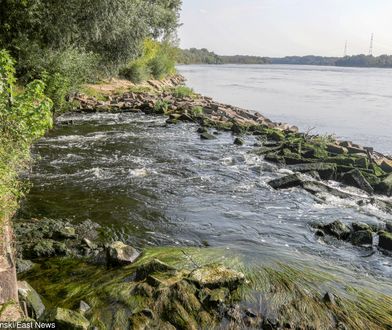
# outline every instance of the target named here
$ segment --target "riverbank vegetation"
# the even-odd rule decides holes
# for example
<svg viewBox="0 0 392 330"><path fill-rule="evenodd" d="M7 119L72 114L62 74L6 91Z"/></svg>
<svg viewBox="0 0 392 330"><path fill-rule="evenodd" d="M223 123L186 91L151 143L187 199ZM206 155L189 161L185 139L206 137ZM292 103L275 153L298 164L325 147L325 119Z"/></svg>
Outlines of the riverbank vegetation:
<svg viewBox="0 0 392 330"><path fill-rule="evenodd" d="M45 94L45 84L39 80L35 80L26 85L22 90L18 91L16 85L14 62L8 53L4 50L0 52L0 219L4 219L15 211L17 204L23 190L17 175L28 165L29 157L29 149L32 142L43 135L52 124L52 116L51 111L53 103Z"/></svg>
<svg viewBox="0 0 392 330"><path fill-rule="evenodd" d="M143 79L149 74L159 78L173 71L170 42L178 25L178 18L181 0L167 0L153 1L131 0L114 3L108 0L90 1L74 0L65 2L51 1L21 1L8 0L0 2L0 49L7 49L16 60L16 74L22 83L27 83L35 79L45 80L46 86L45 91L55 104L55 109L65 106L64 100L68 94L77 91L80 84L118 75L123 68L129 65L130 78ZM162 40L162 46L158 47L159 43L145 40Z"/></svg>

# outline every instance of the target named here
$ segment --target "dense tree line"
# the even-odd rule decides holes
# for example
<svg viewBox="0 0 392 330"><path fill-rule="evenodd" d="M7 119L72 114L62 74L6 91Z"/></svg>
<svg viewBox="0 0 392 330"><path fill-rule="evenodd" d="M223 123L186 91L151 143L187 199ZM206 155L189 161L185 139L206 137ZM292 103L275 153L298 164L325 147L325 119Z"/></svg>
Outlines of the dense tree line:
<svg viewBox="0 0 392 330"><path fill-rule="evenodd" d="M178 26L179 12L182 0L52 0L0 0L0 49L7 49L13 57L17 60L16 73L23 83L36 78L46 78L49 94L53 94L54 101L61 100L65 93L82 82L93 79L102 74L115 75L125 65L139 56L143 51L143 43L146 39L161 40L169 40Z"/></svg>
<svg viewBox="0 0 392 330"><path fill-rule="evenodd" d="M392 68L392 56L388 55L382 55L377 57L369 55L358 55L342 57L327 57L310 55L306 56L290 56L279 58L237 55L235 56L226 56L218 55L204 48L202 49L191 48L186 50L179 50L178 53L177 62L181 64L280 64L303 65L337 66L358 67L371 67Z"/></svg>
<svg viewBox="0 0 392 330"><path fill-rule="evenodd" d="M179 50L178 53L177 62L181 64L263 64L268 63L267 59L263 57L251 56L242 55L226 56L218 55L204 48L202 49L191 48L186 50Z"/></svg>

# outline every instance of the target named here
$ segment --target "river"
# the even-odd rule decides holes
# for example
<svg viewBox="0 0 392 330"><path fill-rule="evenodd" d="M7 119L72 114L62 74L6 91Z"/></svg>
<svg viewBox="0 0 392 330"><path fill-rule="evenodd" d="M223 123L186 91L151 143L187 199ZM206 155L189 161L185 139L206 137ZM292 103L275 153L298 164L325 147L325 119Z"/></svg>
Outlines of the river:
<svg viewBox="0 0 392 330"><path fill-rule="evenodd" d="M381 224L392 217L372 206L358 206L353 200L341 200L328 195L322 202L301 189L276 191L267 185L268 180L282 175L282 171L252 153L255 137L247 136L245 146L234 146L231 133L219 133L217 140L203 141L196 132L197 125L189 123L166 126L164 117L130 113L113 114L109 113L81 114L66 114L59 118L57 127L35 145L33 151L35 162L30 178L32 187L20 211L20 217L67 219L75 223L90 219L102 225L106 234L138 247L167 245L174 246L209 246L223 248L239 254L248 264L258 264L271 261L295 264L305 263L315 269L322 269L345 276L356 282L387 279L392 277L392 259L378 251L355 247L348 243L333 240L327 243L315 236L310 226L314 222L322 221L329 222L339 219L345 222L361 221L373 224ZM63 125L71 120L73 125Z"/></svg>
<svg viewBox="0 0 392 330"><path fill-rule="evenodd" d="M316 133L333 134L342 139L353 141L362 145L375 147L378 151L392 154L392 94L391 90L392 82L392 70L388 69L366 68L347 68L316 66L284 65L191 65L178 67L179 71L187 78L187 84L202 94L210 96L219 101L258 111L272 120L286 122L297 126L303 131L311 130Z"/></svg>

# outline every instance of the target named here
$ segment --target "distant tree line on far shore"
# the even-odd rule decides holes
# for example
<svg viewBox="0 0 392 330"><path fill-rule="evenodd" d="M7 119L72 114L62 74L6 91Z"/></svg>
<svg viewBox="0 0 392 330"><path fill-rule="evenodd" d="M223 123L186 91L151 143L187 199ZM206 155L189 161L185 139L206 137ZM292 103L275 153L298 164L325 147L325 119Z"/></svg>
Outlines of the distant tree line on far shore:
<svg viewBox="0 0 392 330"><path fill-rule="evenodd" d="M230 56L226 56L218 55L204 48L202 49L191 48L186 50L179 50L178 53L177 62L180 64L265 64L269 63L267 58L255 56L239 55Z"/></svg>
<svg viewBox="0 0 392 330"><path fill-rule="evenodd" d="M252 56L241 55L227 56L218 55L204 48L202 49L191 48L186 50L178 50L177 62L180 64L281 64L304 65L336 66L345 67L369 67L392 68L392 55L383 55L379 56L365 55L357 55L341 57L328 57L308 55L309 56L289 56L281 58L276 58Z"/></svg>

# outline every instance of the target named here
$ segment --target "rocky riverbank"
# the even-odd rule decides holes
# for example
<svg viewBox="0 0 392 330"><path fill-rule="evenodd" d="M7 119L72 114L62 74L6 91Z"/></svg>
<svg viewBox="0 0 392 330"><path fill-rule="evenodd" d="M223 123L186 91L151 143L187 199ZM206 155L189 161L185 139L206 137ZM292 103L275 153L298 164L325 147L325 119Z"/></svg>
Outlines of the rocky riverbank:
<svg viewBox="0 0 392 330"><path fill-rule="evenodd" d="M175 76L163 82L149 81L141 88L134 88L130 87L128 92L117 94L101 95L101 100L81 94L74 97L73 102L76 111L93 112L99 111L122 112L141 112L168 116L167 124L174 124L180 121L194 122L200 125L199 134L202 139L215 139L216 130L232 131L234 138L234 144L241 145L243 141L241 135L250 134L256 136L259 142L255 144L254 152L268 161L276 163L296 173L307 173L320 180L335 180L362 190L370 195L377 194L392 196L392 159L376 151L371 147L364 147L348 141L340 141L331 136L312 135L299 132L297 127L282 123L275 123L256 112L217 102L208 97L197 94L183 85L185 80L180 76ZM284 186L299 186L301 181L297 179ZM210 134L213 129L215 134Z"/></svg>
<svg viewBox="0 0 392 330"><path fill-rule="evenodd" d="M303 265L299 269L284 265L258 265L250 269L243 266L240 258L225 251L206 247L202 248L162 247L150 248L128 245L104 234L107 229L89 220L76 224L66 220L41 219L15 219L14 226L17 239L19 298L26 317L44 321L56 321L62 329L203 329L221 328L238 329L251 328L274 329L385 329L391 324L391 297L372 289L348 288L343 295L335 288L347 286L343 281L326 273L317 272ZM286 124L274 123L258 113L223 104L195 93L183 85L183 77L176 76L161 82L150 81L142 86L117 81L114 88L110 83L88 87L88 94L76 94L71 101L75 111L88 112L140 112L150 115L167 115L166 125L174 125L182 121L198 124L197 134L205 141L218 139L222 130L232 132L233 148L240 148L245 142L245 135L253 135L257 140L251 152L281 167L286 174L268 183L273 189L303 188L320 200L325 192L341 198L356 198L358 205L369 203L391 214L391 159L370 149L331 138L299 133L297 128ZM336 220L329 223L315 223L311 229L316 236L328 243L330 239L342 240L362 248L377 247L387 254L392 249L390 245L391 225L372 227L355 221L350 227ZM73 125L71 121L61 121L61 125ZM335 181L341 182L341 186L331 185Z"/></svg>

